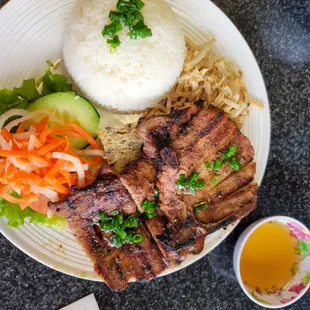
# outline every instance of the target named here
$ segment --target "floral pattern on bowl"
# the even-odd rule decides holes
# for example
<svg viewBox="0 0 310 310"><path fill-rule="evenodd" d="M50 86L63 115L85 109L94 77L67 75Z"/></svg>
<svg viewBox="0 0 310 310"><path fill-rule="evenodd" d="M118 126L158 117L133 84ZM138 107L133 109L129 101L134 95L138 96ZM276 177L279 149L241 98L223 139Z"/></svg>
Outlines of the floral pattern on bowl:
<svg viewBox="0 0 310 310"><path fill-rule="evenodd" d="M301 297L307 290L310 286L310 232L304 225L295 219L283 216L273 216L275 217L266 218L253 223L244 233L240 238L237 243L234 256L234 267L237 278L243 290L249 297L251 299L261 306L268 308L279 308L290 305ZM291 271L293 278L289 284L280 291L274 292L268 292L254 291L248 287L242 281L236 260L240 251L241 254L243 245L251 233L259 226L270 221L276 221L285 225L289 228L291 236L297 240L298 244L296 247L296 254L299 254L300 258L299 263L292 266Z"/></svg>

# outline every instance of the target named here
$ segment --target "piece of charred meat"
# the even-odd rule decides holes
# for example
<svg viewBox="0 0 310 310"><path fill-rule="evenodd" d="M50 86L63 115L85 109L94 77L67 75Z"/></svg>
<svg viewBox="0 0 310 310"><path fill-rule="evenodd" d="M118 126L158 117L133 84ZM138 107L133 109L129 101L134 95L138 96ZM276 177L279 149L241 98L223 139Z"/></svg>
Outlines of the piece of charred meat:
<svg viewBox="0 0 310 310"><path fill-rule="evenodd" d="M137 244L133 243L126 243L121 247L117 247L113 245L109 241L112 235L111 231L104 231L100 228L98 215L100 211L107 216L122 213L124 216L136 213L136 204L123 184L117 173L107 166L102 169L98 180L90 186L82 190L73 189L69 197L65 200L55 203L49 203L49 207L54 213L67 219L70 228L77 238L93 262L97 273L102 276L108 286L114 290L121 290L126 289L130 280L139 281L152 279L164 270L166 266L162 255L153 239L141 220L139 226L134 229L134 233L143 236L143 240ZM143 168L148 163L143 161L135 167ZM136 173L140 171L133 168ZM144 173L150 173L146 169Z"/></svg>
<svg viewBox="0 0 310 310"><path fill-rule="evenodd" d="M253 182L255 173L254 152L249 140L240 132L237 126L223 111L213 108L207 109L199 105L192 105L186 108L174 111L169 115L149 116L140 119L137 126L137 134L144 147L140 159L129 164L123 172L117 173L107 165L103 167L97 181L85 189L72 189L71 194L66 200L55 203L49 203L49 208L58 215L67 218L70 227L94 263L96 270L113 290L121 290L127 287L130 280L150 280L163 271L166 267L178 264L190 253L197 254L203 250L205 235L242 218L252 211L256 204L258 188L257 184ZM102 215L98 216L100 212L112 220L121 213L125 219L132 215L139 218L139 222L130 233L138 234L142 239L136 243L127 240L120 244L111 242L111 237L115 231L101 225Z"/></svg>
<svg viewBox="0 0 310 310"><path fill-rule="evenodd" d="M72 188L69 197L56 203L50 203L49 208L57 215L68 219L77 217L78 216L89 219L96 219L99 212L104 212L105 214L109 214L113 211L118 212L123 212L126 214L132 214L136 213L136 205L128 192L121 182L117 173L107 166L104 166L101 170L97 181L84 189L78 190L76 187Z"/></svg>
<svg viewBox="0 0 310 310"><path fill-rule="evenodd" d="M160 190L159 203L159 209L165 215L159 220L148 221L147 225L162 252L172 263L182 261L187 253L199 253L203 248L203 236L246 216L256 205L258 186L253 181L255 172L254 151L249 141L239 130L237 125L222 111L216 108L206 109L194 105L187 108L173 112L169 119L165 118L165 121L154 123L152 117L147 117L139 121L137 132L144 145L144 152L150 156L159 156L161 163L156 184ZM197 188L181 187L177 186L180 178L186 179L197 177ZM232 145L236 150L232 158L222 158ZM205 208L201 212L197 212L201 207ZM217 167L212 167L213 163L217 163ZM233 161L237 168L232 165Z"/></svg>

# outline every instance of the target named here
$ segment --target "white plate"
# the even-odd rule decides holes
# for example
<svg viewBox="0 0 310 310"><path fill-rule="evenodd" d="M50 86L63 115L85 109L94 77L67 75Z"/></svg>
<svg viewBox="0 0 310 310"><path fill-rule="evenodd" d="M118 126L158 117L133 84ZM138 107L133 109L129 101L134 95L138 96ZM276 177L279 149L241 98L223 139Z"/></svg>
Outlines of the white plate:
<svg viewBox="0 0 310 310"><path fill-rule="evenodd" d="M46 59L55 60L61 57L63 35L74 0L11 0L0 12L0 66L1 70L0 83L0 89L5 87L10 88L21 84L24 79L41 76L46 69ZM236 63L242 69L249 92L255 97L265 104L264 111L251 110L251 115L245 122L243 131L250 139L255 149L257 166L256 181L260 183L263 177L268 158L270 139L270 115L267 94L261 73L254 57L243 37L229 19L213 4L207 0L168 0L180 19L186 36L191 38L193 42L200 44L212 37L217 38L217 50ZM38 225L28 224L16 229L8 228L5 220L0 218L0 231L15 245L30 256L47 265L62 272L79 277L94 280L101 280L94 272L92 263L69 230L62 231ZM204 252L195 256L191 255L179 266L165 271L164 275L185 267L201 258L209 252L228 236L236 224L231 226L226 230L220 230L206 237Z"/></svg>

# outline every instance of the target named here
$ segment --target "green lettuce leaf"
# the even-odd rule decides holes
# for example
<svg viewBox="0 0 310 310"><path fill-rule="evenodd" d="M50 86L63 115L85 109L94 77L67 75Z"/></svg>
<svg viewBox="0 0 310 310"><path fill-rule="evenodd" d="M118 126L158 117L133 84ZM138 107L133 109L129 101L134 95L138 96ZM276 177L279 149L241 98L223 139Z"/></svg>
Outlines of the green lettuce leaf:
<svg viewBox="0 0 310 310"><path fill-rule="evenodd" d="M35 79L32 79L28 80L24 80L23 85L19 88L14 88L13 91L15 95L19 96L23 99L25 100L29 100L39 95L39 94L36 87L36 83Z"/></svg>
<svg viewBox="0 0 310 310"><path fill-rule="evenodd" d="M27 80L24 80L23 84L21 87L10 90L4 89L0 90L0 115L4 113L10 109L15 108L25 109L27 106L27 102L31 99L39 95L39 94L36 88L36 84L35 79L31 79Z"/></svg>
<svg viewBox="0 0 310 310"><path fill-rule="evenodd" d="M10 227L17 227L22 225L25 223L25 219L28 219L30 223L36 223L57 228L62 228L65 223L65 219L61 218L57 216L53 216L52 218L48 218L48 216L33 210L28 207L23 210L22 211L18 204L13 204L7 201L0 197L0 217L6 217L8 221L7 225Z"/></svg>
<svg viewBox="0 0 310 310"><path fill-rule="evenodd" d="M45 75L42 78L43 85L43 89L42 94L45 94L59 92L64 92L71 91L72 89L72 84L67 83L67 79L64 75L54 74L49 70L47 70Z"/></svg>

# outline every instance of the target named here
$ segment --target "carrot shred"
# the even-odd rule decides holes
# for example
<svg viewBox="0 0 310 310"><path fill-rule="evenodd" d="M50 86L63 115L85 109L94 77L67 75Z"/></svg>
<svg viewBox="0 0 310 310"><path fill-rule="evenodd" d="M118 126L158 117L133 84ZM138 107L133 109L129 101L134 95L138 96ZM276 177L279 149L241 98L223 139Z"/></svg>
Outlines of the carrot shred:
<svg viewBox="0 0 310 310"><path fill-rule="evenodd" d="M85 171L85 180L82 182L88 185L94 181L98 173L99 169L98 165L101 160L101 156L80 156L71 148L68 136L79 137L83 138L90 144L93 149L100 149L98 143L83 129L76 124L69 122L64 125L67 127L49 127L49 117L47 116L37 123L32 121L21 122L17 128L16 134L26 133L22 135L11 134L8 130L4 128L0 130L0 134L3 139L1 143L5 143L5 150L0 146L0 197L12 203L17 204L23 209L29 206L41 213L47 214L47 202L50 194L53 200L57 192L58 198L62 199L70 193L70 188L74 186L78 186L81 175L76 172L70 172L67 167L67 163L71 167L75 161L67 161L68 157L71 156L78 160L81 164L88 164L89 169ZM53 157L53 153L63 154L66 159L58 159ZM9 194L15 190L21 194L21 198L17 198ZM39 186L40 190L36 189L32 186ZM31 130L31 134L27 134L28 130Z"/></svg>
<svg viewBox="0 0 310 310"><path fill-rule="evenodd" d="M24 121L22 122L21 122L16 131L16 133L24 133L25 131L25 121Z"/></svg>
<svg viewBox="0 0 310 310"><path fill-rule="evenodd" d="M94 149L100 149L100 148L98 144L92 136L88 134L85 130L76 124L71 122L67 122L65 125L66 127L70 127L72 129L88 142Z"/></svg>
<svg viewBox="0 0 310 310"><path fill-rule="evenodd" d="M10 141L12 136L11 135L9 131L5 128L4 127L1 131L1 132L2 137L7 141L5 142L9 142Z"/></svg>
<svg viewBox="0 0 310 310"><path fill-rule="evenodd" d="M49 117L47 116L44 118L39 122L37 127L36 130L37 133L41 133L46 127L48 123L49 119Z"/></svg>

